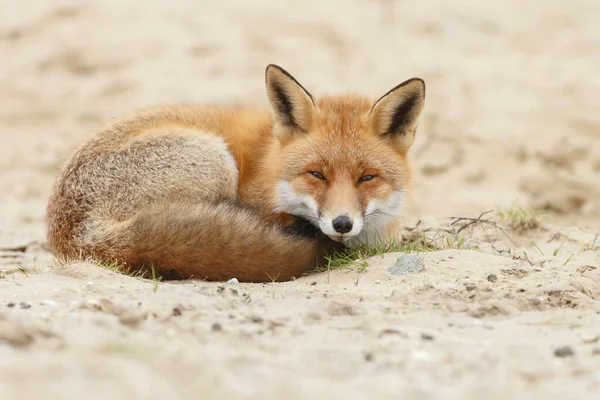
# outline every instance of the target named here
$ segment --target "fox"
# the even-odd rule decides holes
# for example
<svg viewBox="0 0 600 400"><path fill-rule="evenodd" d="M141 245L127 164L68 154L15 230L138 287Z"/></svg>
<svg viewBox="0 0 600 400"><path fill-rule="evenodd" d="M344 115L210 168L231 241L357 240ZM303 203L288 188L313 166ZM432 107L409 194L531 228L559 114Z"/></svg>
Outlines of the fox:
<svg viewBox="0 0 600 400"><path fill-rule="evenodd" d="M132 111L111 121L73 151L56 178L46 209L47 241L54 254L68 260L94 259L161 276L165 279L201 279L221 282L235 277L242 282L286 281L303 275L324 264L333 252L377 239L397 237L405 206L410 200L412 177L408 152L414 140L425 97L425 83L420 77L406 80L375 101L353 93L313 97L288 71L271 63L265 70L265 85L269 107L225 107L207 104L158 105Z"/></svg>

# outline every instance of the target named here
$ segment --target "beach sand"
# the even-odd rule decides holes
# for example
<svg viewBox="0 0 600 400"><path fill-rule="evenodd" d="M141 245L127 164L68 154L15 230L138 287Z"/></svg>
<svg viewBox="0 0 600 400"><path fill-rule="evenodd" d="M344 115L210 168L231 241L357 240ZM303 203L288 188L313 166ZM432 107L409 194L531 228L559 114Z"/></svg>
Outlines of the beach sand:
<svg viewBox="0 0 600 400"><path fill-rule="evenodd" d="M0 6L0 350L0 399L12 399L408 399L598 399L600 388L600 122L598 99L600 92L600 3L595 0L550 1L324 0L311 2L241 1L123 1L25 0ZM125 276L89 263L62 265L47 251L43 217L54 179L71 151L110 119L138 107L181 102L209 102L227 106L242 104L267 106L263 69L270 63L282 65L316 96L351 91L377 98L402 81L417 75L427 82L427 102L411 155L414 165L414 211L403 234L407 241L429 240L438 250L414 253L423 265L421 272L395 276L388 271L402 253L379 254L344 269L316 273L289 282L262 284L151 281ZM491 209L480 221L458 230L474 218ZM519 214L520 209L543 211L543 215Z"/></svg>

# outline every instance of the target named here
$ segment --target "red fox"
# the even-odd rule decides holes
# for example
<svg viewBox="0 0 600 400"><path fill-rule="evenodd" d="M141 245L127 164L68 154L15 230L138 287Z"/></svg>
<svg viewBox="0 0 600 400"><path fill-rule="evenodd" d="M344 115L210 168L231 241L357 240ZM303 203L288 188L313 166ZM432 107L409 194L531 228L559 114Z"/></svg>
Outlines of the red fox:
<svg viewBox="0 0 600 400"><path fill-rule="evenodd" d="M266 68L266 90L271 110L185 105L156 107L137 111L118 119L76 150L58 177L47 207L48 241L55 254L70 259L93 257L148 272L152 270L165 278L223 280L236 277L239 281L260 282L296 278L322 263L325 256L341 246L397 235L404 204L410 191L411 175L407 153L414 139L418 119L424 106L425 84L419 77L405 81L374 102L356 95L328 96L317 100L290 74L275 64Z"/></svg>

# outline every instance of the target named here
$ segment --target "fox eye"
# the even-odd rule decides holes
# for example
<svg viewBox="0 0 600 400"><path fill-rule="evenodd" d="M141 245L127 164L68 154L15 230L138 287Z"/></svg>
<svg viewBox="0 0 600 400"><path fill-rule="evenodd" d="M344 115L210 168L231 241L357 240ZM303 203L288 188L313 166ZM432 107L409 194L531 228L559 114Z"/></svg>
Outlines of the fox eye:
<svg viewBox="0 0 600 400"><path fill-rule="evenodd" d="M323 181L326 181L326 179L320 172L314 171L309 171L310 174L315 177Z"/></svg>
<svg viewBox="0 0 600 400"><path fill-rule="evenodd" d="M367 182L373 180L375 177L375 175L365 175L359 179L359 183L363 182Z"/></svg>

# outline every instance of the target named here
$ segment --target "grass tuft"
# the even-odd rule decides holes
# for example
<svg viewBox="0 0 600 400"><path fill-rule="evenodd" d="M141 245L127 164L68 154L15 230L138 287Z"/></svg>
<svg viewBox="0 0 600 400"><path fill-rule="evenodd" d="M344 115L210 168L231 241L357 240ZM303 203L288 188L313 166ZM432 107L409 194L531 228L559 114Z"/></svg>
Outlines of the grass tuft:
<svg viewBox="0 0 600 400"><path fill-rule="evenodd" d="M541 225L541 216L545 214L542 211L517 205L511 207L498 212L499 217L514 231L521 233L526 231L538 229Z"/></svg>
<svg viewBox="0 0 600 400"><path fill-rule="evenodd" d="M376 256L383 257L387 253L395 252L412 253L421 253L449 249L465 249L470 248L468 245L468 237L458 234L459 235L438 232L433 237L429 237L423 234L415 239L409 240L400 240L395 238L387 239L382 239L378 237L373 241L356 242L351 243L352 246L342 251L334 253L327 257L327 265L317 271L325 271L351 269L356 266L358 273L364 273L368 267L367 259Z"/></svg>

